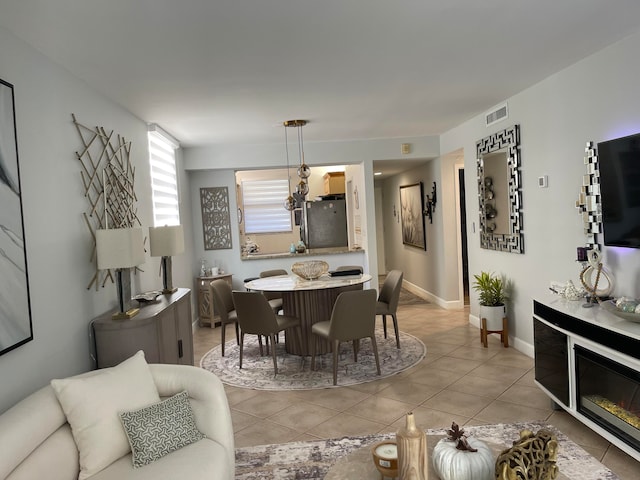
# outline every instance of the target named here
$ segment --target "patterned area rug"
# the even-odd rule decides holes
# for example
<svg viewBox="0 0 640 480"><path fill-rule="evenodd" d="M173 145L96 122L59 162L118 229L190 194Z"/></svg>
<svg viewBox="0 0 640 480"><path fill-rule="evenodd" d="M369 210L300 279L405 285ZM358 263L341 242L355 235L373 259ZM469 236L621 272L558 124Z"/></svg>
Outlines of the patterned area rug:
<svg viewBox="0 0 640 480"><path fill-rule="evenodd" d="M268 445L236 449L236 480L319 480L327 478L337 478L334 471L350 459L346 456L384 439L395 438L395 433L359 437ZM478 426L464 426L465 432L493 446L508 448L519 436L519 432L526 429L536 432L543 428L550 430L555 434L559 442L557 466L560 472L558 479L583 480L617 480L617 476L583 449L574 443L554 427L538 422L531 423L505 424ZM429 443L437 441L446 431L427 429ZM370 458L369 455L362 455L358 458Z"/></svg>
<svg viewBox="0 0 640 480"><path fill-rule="evenodd" d="M225 344L225 357L221 357L221 347L217 346L205 354L200 363L201 367L214 373L225 383L230 385L261 390L301 390L327 388L333 388L332 353L316 356L316 371L310 371L310 358L287 354L282 339L276 346L278 365L278 374L274 375L273 361L271 355L260 356L257 335L246 335L243 359L243 368L239 369L239 348L235 342L235 338ZM357 364L353 360L353 351L351 342L342 342L340 346L338 374L338 386L352 385L371 381L397 374L415 365L425 357L426 347L422 341L407 333L400 332L401 349L397 350L391 323L391 332L386 340L383 336L382 326L376 329L376 339L380 361L381 375L376 374L375 359L369 339L361 340Z"/></svg>

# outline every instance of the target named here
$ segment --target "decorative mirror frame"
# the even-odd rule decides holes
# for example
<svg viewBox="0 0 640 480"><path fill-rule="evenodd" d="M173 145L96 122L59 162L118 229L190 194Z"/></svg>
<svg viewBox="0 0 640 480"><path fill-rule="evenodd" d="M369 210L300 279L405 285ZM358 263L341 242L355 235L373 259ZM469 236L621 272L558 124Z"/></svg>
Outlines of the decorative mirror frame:
<svg viewBox="0 0 640 480"><path fill-rule="evenodd" d="M593 141L587 141L585 149L584 163L587 172L583 177L582 185L576 205L582 217L586 239L585 245L588 250L600 250L600 246L598 240L598 235L602 233L602 210L600 192L600 183L599 164L596 146Z"/></svg>
<svg viewBox="0 0 640 480"><path fill-rule="evenodd" d="M522 191L520 165L520 130L519 125L514 125L506 129L484 138L476 143L478 190L479 209L480 243L482 248L522 254L524 250L524 238L522 230ZM485 193L484 163L483 156L502 149L506 149L509 179L508 188L510 210L509 217L509 234L492 233L488 227Z"/></svg>

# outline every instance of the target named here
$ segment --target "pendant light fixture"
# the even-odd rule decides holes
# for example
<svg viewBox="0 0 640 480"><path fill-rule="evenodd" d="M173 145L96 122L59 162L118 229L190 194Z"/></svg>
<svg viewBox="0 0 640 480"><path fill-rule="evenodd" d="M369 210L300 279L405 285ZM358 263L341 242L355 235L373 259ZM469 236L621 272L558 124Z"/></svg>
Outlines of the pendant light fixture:
<svg viewBox="0 0 640 480"><path fill-rule="evenodd" d="M298 147L300 163L297 172L300 180L296 187L296 193L300 196L304 198L309 192L308 180L307 180L311 173L309 166L304 162L304 149L302 129L308 122L305 120L289 120L284 122L284 127L294 127L297 129Z"/></svg>
<svg viewBox="0 0 640 480"><path fill-rule="evenodd" d="M284 125L285 137L286 160L287 164L288 191L289 193L288 197L284 200L284 208L289 211L294 210L295 206L295 201L292 195L291 190L291 179L289 161L288 141L287 130L288 125L286 120L283 124Z"/></svg>

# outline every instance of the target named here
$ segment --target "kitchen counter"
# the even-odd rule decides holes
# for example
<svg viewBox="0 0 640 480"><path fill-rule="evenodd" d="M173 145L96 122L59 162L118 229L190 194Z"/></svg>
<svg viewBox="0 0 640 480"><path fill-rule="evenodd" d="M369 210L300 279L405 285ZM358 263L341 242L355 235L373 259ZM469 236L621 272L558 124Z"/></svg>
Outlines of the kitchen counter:
<svg viewBox="0 0 640 480"><path fill-rule="evenodd" d="M365 251L360 248L356 249L345 247L331 247L327 248L308 249L303 253L292 253L288 252L276 253L259 253L243 255L241 257L242 260L261 260L275 258L299 258L303 260L307 257L322 255L340 254L349 253L362 253Z"/></svg>

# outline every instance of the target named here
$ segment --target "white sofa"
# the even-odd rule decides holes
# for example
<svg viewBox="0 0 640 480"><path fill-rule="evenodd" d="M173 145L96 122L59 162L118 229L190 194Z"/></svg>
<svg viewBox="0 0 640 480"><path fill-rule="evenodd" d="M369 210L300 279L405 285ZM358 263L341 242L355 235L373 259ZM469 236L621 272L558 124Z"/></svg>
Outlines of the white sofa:
<svg viewBox="0 0 640 480"><path fill-rule="evenodd" d="M215 375L197 367L176 365L151 364L150 369L159 394L163 399L187 389L198 429L207 437L173 452L146 466L133 469L130 452L90 478L97 480L147 479L232 480L235 474L235 458L232 422L226 396L221 382ZM69 425L52 387L47 386L27 397L0 416L0 479L5 480L68 480L77 479L79 474L79 453ZM92 375L96 372L90 372L77 377Z"/></svg>

